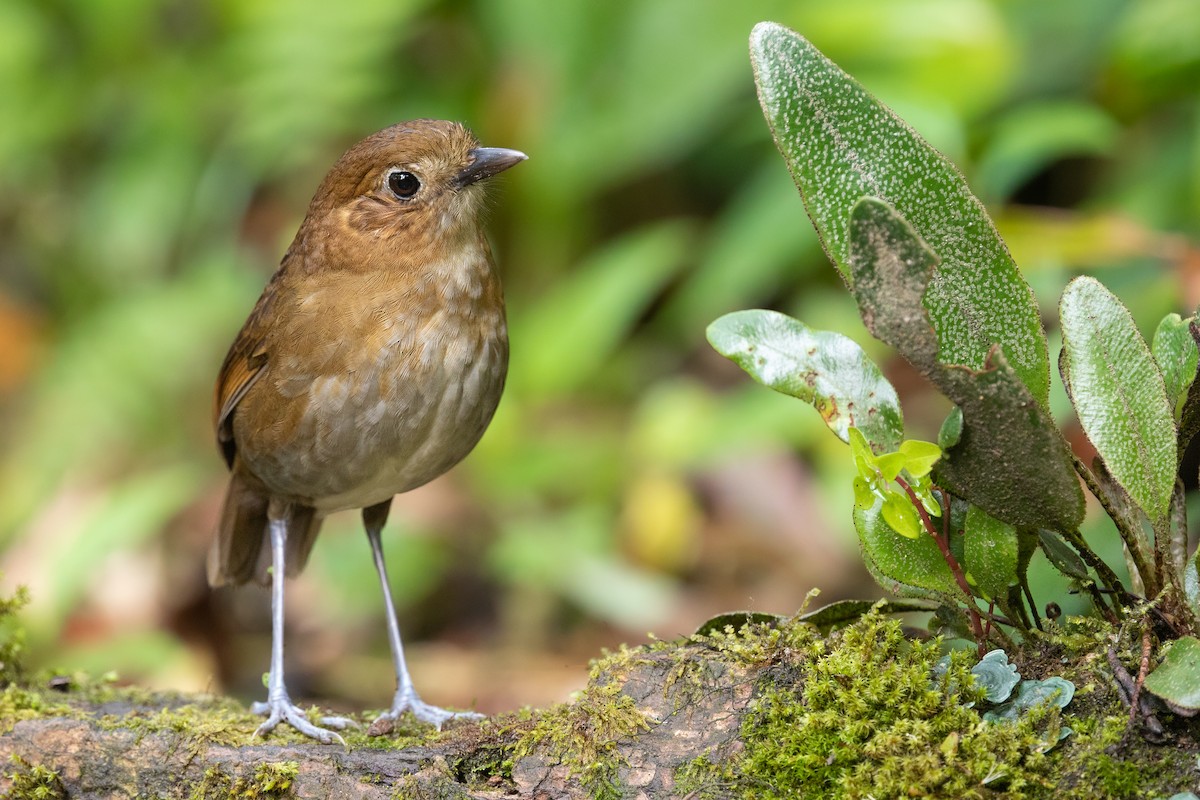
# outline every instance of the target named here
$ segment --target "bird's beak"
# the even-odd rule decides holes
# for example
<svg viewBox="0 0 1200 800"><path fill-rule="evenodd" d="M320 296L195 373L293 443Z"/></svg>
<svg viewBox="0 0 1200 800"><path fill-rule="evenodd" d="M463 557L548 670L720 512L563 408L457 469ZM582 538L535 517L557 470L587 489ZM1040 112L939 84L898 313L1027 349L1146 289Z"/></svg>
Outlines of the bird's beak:
<svg viewBox="0 0 1200 800"><path fill-rule="evenodd" d="M456 176L456 184L460 188L493 176L527 159L527 155L517 150L502 148L479 147L469 151L473 161Z"/></svg>

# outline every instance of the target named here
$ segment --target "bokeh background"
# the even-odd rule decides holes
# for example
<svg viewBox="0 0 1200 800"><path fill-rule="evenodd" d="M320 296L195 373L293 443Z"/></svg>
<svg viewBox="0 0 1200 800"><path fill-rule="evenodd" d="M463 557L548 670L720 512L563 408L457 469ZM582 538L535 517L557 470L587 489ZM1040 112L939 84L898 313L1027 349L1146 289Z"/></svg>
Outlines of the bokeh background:
<svg viewBox="0 0 1200 800"><path fill-rule="evenodd" d="M209 592L202 569L225 481L210 425L211 387L224 352L295 231L312 191L343 148L394 121L426 115L464 120L486 144L522 148L532 159L498 180L491 225L509 296L513 356L509 388L493 426L473 456L447 476L396 501L385 542L417 684L428 699L491 712L566 699L601 648L689 632L714 613L737 609L791 613L815 585L825 600L878 594L859 562L851 522L848 453L808 407L755 385L705 345L704 326L725 311L768 306L855 337L884 363L903 396L911 435L933 439L946 405L868 338L809 224L757 106L745 43L754 22L772 18L801 31L957 162L994 215L1053 327L1058 293L1074 273L1091 270L1126 300L1147 333L1167 311L1189 312L1200 299L1200 11L1196 0L742 0L474 0L0 0L0 586L28 585L34 601L24 614L30 658L40 666L107 672L151 686L257 695L268 658L268 595L257 587ZM289 680L294 696L348 708L384 705L392 689L380 597L356 514L330 519L306 574L289 586ZM1094 524L1086 534L1121 560L1111 531ZM1039 601L1063 599L1038 561ZM1055 412L1069 428L1070 412L1056 383Z"/></svg>

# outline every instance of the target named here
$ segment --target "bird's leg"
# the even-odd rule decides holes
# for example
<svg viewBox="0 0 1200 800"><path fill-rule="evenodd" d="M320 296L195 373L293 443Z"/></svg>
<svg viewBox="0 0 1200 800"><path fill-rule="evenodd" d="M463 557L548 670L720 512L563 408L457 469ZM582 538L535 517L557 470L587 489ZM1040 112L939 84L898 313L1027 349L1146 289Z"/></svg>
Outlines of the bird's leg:
<svg viewBox="0 0 1200 800"><path fill-rule="evenodd" d="M278 514L276 504L272 501L269 511L269 530L272 554L272 644L267 701L254 703L251 709L253 713L267 715L268 719L256 730L255 735L264 736L283 721L300 732L325 744L335 741L346 744L336 732L311 724L303 710L292 703L285 687L283 665L285 560L287 523L291 508L285 506ZM351 720L339 717L321 717L321 725L341 729L353 724Z"/></svg>
<svg viewBox="0 0 1200 800"><path fill-rule="evenodd" d="M391 499L363 509L363 520L384 597L388 629L388 636L396 675L397 687L391 708L381 715L381 719L395 720L406 710L410 710L418 719L433 724L440 730L443 723L453 718L480 719L484 716L474 712L454 712L426 703L417 695L406 664L397 616L390 589L380 535L389 513Z"/></svg>

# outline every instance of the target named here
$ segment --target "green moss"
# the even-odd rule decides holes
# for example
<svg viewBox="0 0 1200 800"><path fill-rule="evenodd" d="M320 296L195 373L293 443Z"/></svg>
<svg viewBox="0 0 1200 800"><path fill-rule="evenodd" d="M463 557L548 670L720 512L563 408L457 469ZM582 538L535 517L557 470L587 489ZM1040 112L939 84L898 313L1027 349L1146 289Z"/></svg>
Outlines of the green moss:
<svg viewBox="0 0 1200 800"><path fill-rule="evenodd" d="M1140 630L1133 625L1118 631L1095 619L1065 619L1012 655L1026 677L1064 676L1078 688L1067 720L1075 734L1051 750L1063 722L1057 709L1042 709L1011 724L985 724L973 704L980 700L968 675L973 656L957 652L943 678L931 677L942 646L906 640L897 621L872 613L827 638L807 623L758 621L674 642L618 650L593 663L588 686L573 703L538 712L524 710L442 733L405 719L389 736L368 736L364 728L344 733L351 748L391 749L447 741L459 756L396 785L396 797L462 798L471 785L497 791L512 785L513 764L532 755L563 766L592 797L615 798L624 794L617 781L625 747L651 726L630 695L650 689L646 676L659 675L676 711L695 704L730 682L753 682L755 692L740 729L740 739L677 768L675 794L697 798L800 797L1058 798L1096 800L1173 795L1172 776L1191 775L1200 746L1176 725L1174 747L1155 747L1127 728L1128 713L1116 697L1104 652L1115 643L1119 658L1135 670L1140 658ZM261 719L234 701L150 692L116 686L111 679L75 676L67 693L40 687L12 660L0 674L25 676L0 686L0 734L24 719L46 716L86 719L104 728L179 735L197 756L209 745L248 745ZM260 764L251 774L229 775L213 766L191 790L190 799L292 797L297 763ZM21 763L11 777L15 797L61 797L62 783L49 768ZM310 743L306 737L283 725L269 737L273 744ZM0 640L0 653L19 654L11 638ZM17 608L17 601L0 601L0 619ZM642 688L624 689L631 674Z"/></svg>
<svg viewBox="0 0 1200 800"><path fill-rule="evenodd" d="M398 750L419 746L433 745L453 735L453 730L440 731L431 725L419 721L407 714L394 722L392 729L385 735L371 735L369 731L373 718L364 719L359 727L350 728L339 732L350 749ZM319 714L310 713L310 720L319 725Z"/></svg>
<svg viewBox="0 0 1200 800"><path fill-rule="evenodd" d="M1110 796L1123 798L1140 796L1140 790L1144 783L1142 771L1137 765L1116 759L1106 755L1101 755L1092 762L1091 769L1105 796Z"/></svg>
<svg viewBox="0 0 1200 800"><path fill-rule="evenodd" d="M459 755L448 758L449 767L457 779L465 785L478 785L497 780L512 784L513 752L515 741L488 741L484 740L468 747Z"/></svg>
<svg viewBox="0 0 1200 800"><path fill-rule="evenodd" d="M762 623L749 623L736 630L733 626L701 636L692 637L692 641L715 650L722 654L723 659L733 664L745 666L767 666L784 662L800 660L807 656L819 654L825 646L825 641L815 627L800 623L785 623L781 625Z"/></svg>
<svg viewBox="0 0 1200 800"><path fill-rule="evenodd" d="M1066 711L1042 707L1012 723L984 723L981 702L968 674L973 655L953 653L949 672L935 682L930 676L941 651L940 643L915 643L904 638L898 622L872 613L825 640L791 622L769 630L758 624L695 639L726 654L732 661L759 667L755 695L740 727L741 752L709 752L676 769L676 793L701 798L829 797L1030 798L1097 800L1167 796L1191 787L1178 785L1180 777L1192 775L1200 745L1184 734L1167 747L1151 744L1128 725L1128 710L1117 698L1103 653L1116 642L1121 660L1135 665L1140 657L1140 631L1115 629L1095 619L1068 619L1013 654L1027 678L1060 675L1076 684L1075 699ZM1064 723L1074 733L1055 746Z"/></svg>
<svg viewBox="0 0 1200 800"><path fill-rule="evenodd" d="M724 761L713 761L708 753L682 765L675 770L674 778L677 794L697 800L723 800L741 795L740 786L740 772L735 768L736 759Z"/></svg>
<svg viewBox="0 0 1200 800"><path fill-rule="evenodd" d="M295 797L293 783L299 774L300 764L294 761L258 763L251 776L231 777L216 766L207 769L200 783L196 785L188 796L189 800L266 800Z"/></svg>
<svg viewBox="0 0 1200 800"><path fill-rule="evenodd" d="M969 705L982 699L969 676L969 659L956 654L947 673L935 682L930 677L941 652L938 645L907 642L897 621L870 614L832 639L835 646L809 663L802 689L767 689L754 703L741 732L747 748L742 768L759 777L750 783L759 797L890 797L911 796L957 798L983 797L984 787L1005 785L1010 797L1021 798L1027 785L1047 780L1044 760L1038 750L1044 736L1034 731L1035 720L1030 716L1014 725L987 725Z"/></svg>
<svg viewBox="0 0 1200 800"><path fill-rule="evenodd" d="M631 697L621 692L621 685L613 676L620 673L636 655L622 647L621 651L593 664L589 685L573 703L556 706L540 714L512 746L512 761L537 753L567 767L570 776L577 779L585 790L601 800L622 797L622 792L617 783L618 768L625 762L618 749L620 743L649 728L649 724Z"/></svg>
<svg viewBox="0 0 1200 800"><path fill-rule="evenodd" d="M1023 798L1050 784L1050 769L1043 751L1057 738L1060 723L1058 709L1044 709L1013 724L986 724L972 706L982 700L969 675L970 657L953 653L949 670L939 679L930 678L941 651L938 643L913 643L904 638L899 622L873 613L825 640L808 626L787 624L769 631L749 627L739 633L740 645L730 641L730 631L716 639L726 651L765 665L756 696L746 714L741 731L744 750L732 760L712 762L707 756L693 761L675 774L681 790L703 796L850 798L880 797L983 798L1002 788L1009 798Z"/></svg>
<svg viewBox="0 0 1200 800"><path fill-rule="evenodd" d="M259 764L256 768L249 785L242 796L249 798L279 798L293 796L292 784L299 773L299 763L294 761L285 761Z"/></svg>
<svg viewBox="0 0 1200 800"><path fill-rule="evenodd" d="M213 800L228 797L230 788L232 784L232 779L217 767L213 765L206 770L200 783L193 787L188 796L188 800Z"/></svg>
<svg viewBox="0 0 1200 800"><path fill-rule="evenodd" d="M57 772L40 764L32 764L15 755L10 758L15 769L6 776L12 783L9 793L5 796L7 800L56 800L68 797Z"/></svg>
<svg viewBox="0 0 1200 800"><path fill-rule="evenodd" d="M115 687L83 683L71 696L86 704L101 706L116 705L118 712L100 717L97 723L105 729L130 729L146 733L172 733L184 736L198 749L210 744L238 746L252 742L256 731L263 719L233 699L218 697L201 697L151 692L133 687ZM448 735L420 722L407 723L402 720L388 736L374 736L367 733L368 723L340 732L348 747L355 749L401 749L434 743ZM312 743L311 739L287 725L279 725L269 735L269 742L279 745ZM315 706L307 710L309 720L318 725L323 711Z"/></svg>
<svg viewBox="0 0 1200 800"><path fill-rule="evenodd" d="M49 716L71 716L75 713L68 705L58 699L62 695L52 696L45 692L28 689L15 684L10 684L0 691L0 735L9 732L18 721Z"/></svg>

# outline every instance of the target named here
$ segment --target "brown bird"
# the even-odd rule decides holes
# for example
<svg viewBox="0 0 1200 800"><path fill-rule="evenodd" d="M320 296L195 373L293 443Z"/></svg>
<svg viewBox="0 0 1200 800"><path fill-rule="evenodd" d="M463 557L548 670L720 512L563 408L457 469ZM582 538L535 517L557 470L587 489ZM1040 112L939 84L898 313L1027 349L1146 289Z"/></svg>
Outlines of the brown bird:
<svg viewBox="0 0 1200 800"><path fill-rule="evenodd" d="M482 147L466 127L447 121L418 120L390 126L353 145L335 164L318 189L295 238L226 356L216 386L214 412L217 440L232 474L208 568L211 585L240 584L255 579L272 585L273 638L267 702L253 708L268 717L256 732L263 736L282 721L325 744L341 737L308 721L286 692L283 665L284 578L302 571L324 516L340 510L360 508L384 595L397 687L391 707L383 716L392 720L406 710L439 727L446 719L481 715L443 710L419 699L407 669L379 537L394 495L422 485L450 469L474 448L494 414L505 382L509 349L502 292L482 223L486 179L527 158L516 150ZM321 724L342 729L350 720L325 716Z"/></svg>

